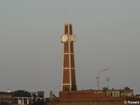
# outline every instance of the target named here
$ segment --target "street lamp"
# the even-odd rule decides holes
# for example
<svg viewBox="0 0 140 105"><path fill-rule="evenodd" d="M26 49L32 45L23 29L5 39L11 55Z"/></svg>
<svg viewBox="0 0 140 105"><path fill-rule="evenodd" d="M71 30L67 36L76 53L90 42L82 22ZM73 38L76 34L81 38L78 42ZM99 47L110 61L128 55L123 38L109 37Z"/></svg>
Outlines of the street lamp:
<svg viewBox="0 0 140 105"><path fill-rule="evenodd" d="M99 84L99 79L100 73L109 69L110 68L106 68L106 69L101 70L96 77L97 81L97 85L98 91L100 89Z"/></svg>

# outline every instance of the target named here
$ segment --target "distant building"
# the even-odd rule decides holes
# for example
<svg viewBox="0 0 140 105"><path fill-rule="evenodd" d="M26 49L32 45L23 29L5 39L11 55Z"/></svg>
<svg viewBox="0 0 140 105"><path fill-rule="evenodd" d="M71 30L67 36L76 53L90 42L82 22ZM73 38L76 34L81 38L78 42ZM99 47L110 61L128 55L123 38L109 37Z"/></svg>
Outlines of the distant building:
<svg viewBox="0 0 140 105"><path fill-rule="evenodd" d="M13 94L10 92L0 92L0 102L6 102L10 104L11 105L13 105Z"/></svg>
<svg viewBox="0 0 140 105"><path fill-rule="evenodd" d="M33 95L37 95L36 96L44 98L44 91L39 91L35 92L30 92L31 96Z"/></svg>
<svg viewBox="0 0 140 105"><path fill-rule="evenodd" d="M16 97L12 98L14 99L14 105L29 105L30 103L31 97Z"/></svg>
<svg viewBox="0 0 140 105"><path fill-rule="evenodd" d="M32 101L37 101L37 99L41 99L42 100L43 99L44 101L44 91L39 91L37 92L30 92L31 96L32 97L14 97L14 105L30 105L30 103L34 102Z"/></svg>
<svg viewBox="0 0 140 105"><path fill-rule="evenodd" d="M132 89L128 90L120 89L113 89L111 90L106 90L106 92L107 96L118 97L132 97L133 95L133 90Z"/></svg>

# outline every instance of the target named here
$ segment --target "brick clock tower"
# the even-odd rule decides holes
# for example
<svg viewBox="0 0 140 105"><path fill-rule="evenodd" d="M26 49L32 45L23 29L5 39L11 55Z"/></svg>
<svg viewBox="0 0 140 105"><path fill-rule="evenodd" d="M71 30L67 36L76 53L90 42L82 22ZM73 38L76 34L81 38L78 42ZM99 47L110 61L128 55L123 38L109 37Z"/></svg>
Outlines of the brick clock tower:
<svg viewBox="0 0 140 105"><path fill-rule="evenodd" d="M64 34L60 37L61 41L61 44L62 42L64 46L63 50L64 48L63 54L63 58L62 73L62 87L61 91L73 91L77 90L76 81L75 65L74 56L74 42L76 41L76 37L77 36L73 35L72 28L72 24L65 24L64 27Z"/></svg>

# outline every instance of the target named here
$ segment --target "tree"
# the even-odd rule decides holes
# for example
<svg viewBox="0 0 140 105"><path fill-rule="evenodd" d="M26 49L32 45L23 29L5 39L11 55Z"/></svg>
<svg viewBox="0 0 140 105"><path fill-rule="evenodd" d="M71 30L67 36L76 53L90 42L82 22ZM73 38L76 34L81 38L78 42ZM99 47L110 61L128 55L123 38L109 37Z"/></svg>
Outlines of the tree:
<svg viewBox="0 0 140 105"><path fill-rule="evenodd" d="M16 97L31 97L30 93L28 91L22 90L15 90L17 91L13 92L13 96Z"/></svg>
<svg viewBox="0 0 140 105"><path fill-rule="evenodd" d="M40 94L37 95L35 94L32 95L33 99L31 100L31 104L29 105L45 105L44 99L42 95Z"/></svg>
<svg viewBox="0 0 140 105"><path fill-rule="evenodd" d="M104 91L108 90L108 87L104 87L102 88Z"/></svg>
<svg viewBox="0 0 140 105"><path fill-rule="evenodd" d="M74 91L78 90L77 89L76 85L74 84L76 83L72 83L72 89L70 90Z"/></svg>
<svg viewBox="0 0 140 105"><path fill-rule="evenodd" d="M128 91L131 90L127 85L125 88L124 86L124 90Z"/></svg>

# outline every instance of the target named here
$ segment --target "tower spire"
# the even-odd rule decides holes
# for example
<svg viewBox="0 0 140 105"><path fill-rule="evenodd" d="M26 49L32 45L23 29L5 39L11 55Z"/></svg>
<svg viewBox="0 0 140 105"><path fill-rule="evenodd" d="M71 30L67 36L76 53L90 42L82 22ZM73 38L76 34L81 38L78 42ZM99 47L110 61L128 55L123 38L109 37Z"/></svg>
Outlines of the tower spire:
<svg viewBox="0 0 140 105"><path fill-rule="evenodd" d="M65 24L64 27L64 33L61 37L61 41L64 45L63 58L62 78L62 91L72 91L77 90L76 81L75 65L74 54L74 42L76 41L76 37L77 36L73 35L72 28L72 24Z"/></svg>

